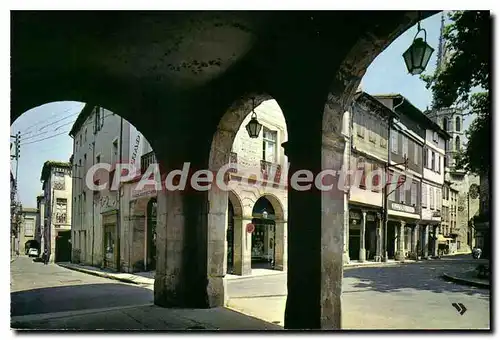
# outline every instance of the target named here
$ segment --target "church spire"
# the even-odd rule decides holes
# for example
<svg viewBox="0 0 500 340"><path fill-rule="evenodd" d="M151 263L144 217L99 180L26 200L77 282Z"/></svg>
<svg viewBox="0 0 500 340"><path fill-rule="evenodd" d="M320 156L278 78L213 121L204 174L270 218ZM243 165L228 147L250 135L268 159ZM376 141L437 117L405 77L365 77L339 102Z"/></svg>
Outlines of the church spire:
<svg viewBox="0 0 500 340"><path fill-rule="evenodd" d="M445 44L444 33L445 17L445 13L444 10L441 14L441 22L439 39L438 44L437 58L436 67L436 74L443 67L446 62L444 54L445 54Z"/></svg>

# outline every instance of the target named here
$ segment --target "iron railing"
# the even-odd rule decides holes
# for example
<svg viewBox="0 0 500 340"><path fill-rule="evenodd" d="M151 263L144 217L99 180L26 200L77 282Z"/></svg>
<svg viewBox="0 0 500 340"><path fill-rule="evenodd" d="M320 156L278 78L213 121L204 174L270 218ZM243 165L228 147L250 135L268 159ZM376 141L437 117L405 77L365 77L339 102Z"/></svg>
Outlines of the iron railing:
<svg viewBox="0 0 500 340"><path fill-rule="evenodd" d="M260 161L261 166L261 170L262 176L264 180L270 180L276 182L274 183L278 183L280 182L281 174L281 165L263 160ZM268 177L272 176L275 178L270 178Z"/></svg>
<svg viewBox="0 0 500 340"><path fill-rule="evenodd" d="M55 223L58 224L65 224L67 221L67 214L65 213L57 213L55 216Z"/></svg>
<svg viewBox="0 0 500 340"><path fill-rule="evenodd" d="M156 163L156 159L155 155L153 151L150 152L145 154L141 156L141 174L144 174L148 168L151 164Z"/></svg>

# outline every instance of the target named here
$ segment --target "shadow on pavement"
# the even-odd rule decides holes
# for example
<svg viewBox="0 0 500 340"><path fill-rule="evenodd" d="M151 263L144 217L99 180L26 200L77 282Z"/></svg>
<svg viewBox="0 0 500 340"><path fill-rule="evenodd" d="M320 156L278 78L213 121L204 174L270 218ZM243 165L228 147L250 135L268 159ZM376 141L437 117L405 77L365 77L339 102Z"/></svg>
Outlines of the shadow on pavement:
<svg viewBox="0 0 500 340"><path fill-rule="evenodd" d="M80 280L72 280L60 281L64 284L75 284L71 285L20 291L11 293L11 316L16 316L67 311L72 311L133 305L153 303L153 290L131 285L116 283L90 284L79 284Z"/></svg>
<svg viewBox="0 0 500 340"><path fill-rule="evenodd" d="M475 269L480 262L460 256L453 258L442 258L442 259L391 267L378 267L354 268L344 272L344 278L355 278L360 281L352 284L352 288L358 288L383 292L392 292L407 289L425 290L438 293L447 292L458 292L470 295L474 295L487 300L489 299L489 290L485 289L474 288L447 282L442 279L443 272L456 273L466 272Z"/></svg>

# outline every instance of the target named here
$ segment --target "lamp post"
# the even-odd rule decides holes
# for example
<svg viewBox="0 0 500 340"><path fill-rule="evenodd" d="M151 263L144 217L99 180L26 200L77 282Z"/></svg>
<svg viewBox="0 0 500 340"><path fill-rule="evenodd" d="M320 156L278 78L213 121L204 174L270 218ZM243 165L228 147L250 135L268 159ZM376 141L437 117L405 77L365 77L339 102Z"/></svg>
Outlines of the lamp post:
<svg viewBox="0 0 500 340"><path fill-rule="evenodd" d="M252 98L252 113L250 122L246 125L246 129L249 135L249 137L254 139L258 137L262 128L262 124L258 121L257 116L255 112L255 98Z"/></svg>
<svg viewBox="0 0 500 340"><path fill-rule="evenodd" d="M407 50L403 53L403 57L407 68L409 73L413 75L417 75L422 73L425 69L434 50L431 46L427 44L426 39L426 31L420 27L420 19L417 24L417 32L414 38L413 42ZM416 38L420 32L424 32L424 38Z"/></svg>

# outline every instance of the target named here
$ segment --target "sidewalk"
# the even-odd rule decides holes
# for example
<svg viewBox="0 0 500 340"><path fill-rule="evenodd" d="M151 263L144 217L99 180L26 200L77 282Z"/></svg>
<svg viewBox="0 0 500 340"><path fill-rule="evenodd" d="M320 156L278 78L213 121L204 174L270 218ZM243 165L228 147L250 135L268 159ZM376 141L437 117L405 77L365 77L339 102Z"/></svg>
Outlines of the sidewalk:
<svg viewBox="0 0 500 340"><path fill-rule="evenodd" d="M149 272L129 273L125 273L115 272L110 270L102 269L95 267L82 265L70 263L56 263L61 267L81 272L92 275L111 279L127 283L142 285L154 285L154 272Z"/></svg>
<svg viewBox="0 0 500 340"><path fill-rule="evenodd" d="M102 309L93 309L78 311L51 313L11 317L11 328L18 330L28 329L47 330L143 330L244 330L284 330L280 326L222 307L207 309L177 309L163 308L153 305L143 305L139 306L121 307Z"/></svg>
<svg viewBox="0 0 500 340"><path fill-rule="evenodd" d="M88 274L107 278L127 283L142 285L154 285L154 272L125 273L121 273L105 269L102 269L95 267L76 264L65 262L67 263L58 263L59 266ZM344 265L345 270L352 268L367 267L380 267L401 265L420 262L413 260L406 260L403 262L392 260L387 261L389 262L373 262L369 261L363 262L352 262ZM226 280L238 280L251 279L256 277L278 275L286 273L287 272L282 271L258 268L256 269L252 269L252 274L244 276L229 274L225 275ZM419 260L423 262L428 260Z"/></svg>

